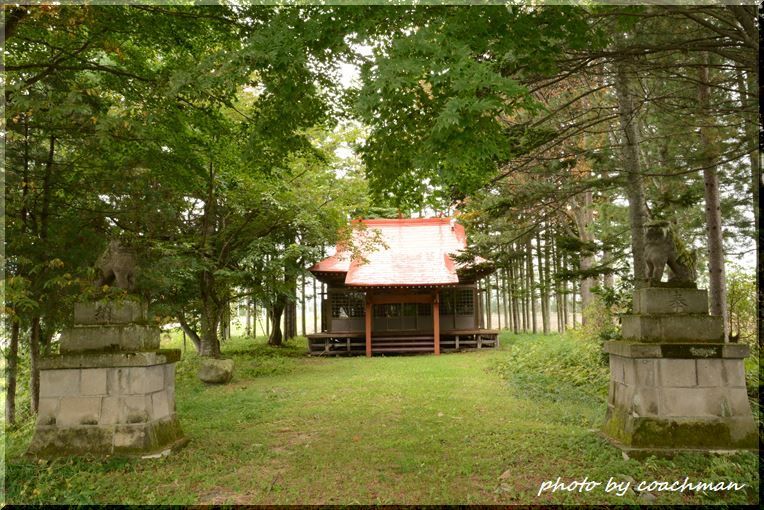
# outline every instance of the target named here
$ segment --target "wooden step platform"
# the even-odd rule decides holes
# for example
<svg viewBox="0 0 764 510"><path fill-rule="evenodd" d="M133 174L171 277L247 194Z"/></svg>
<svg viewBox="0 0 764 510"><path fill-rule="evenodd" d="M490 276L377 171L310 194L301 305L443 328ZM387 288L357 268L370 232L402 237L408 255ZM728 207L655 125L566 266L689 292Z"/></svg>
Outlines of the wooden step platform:
<svg viewBox="0 0 764 510"><path fill-rule="evenodd" d="M309 351L311 355L366 355L365 335L362 331L348 333L324 333L308 335L309 345ZM376 336L372 338L372 354L388 355L393 354L409 354L434 353L434 336L411 334L391 334L387 333L383 336ZM441 352L449 352L498 347L498 331L492 330L469 330L471 331L448 332L441 335L440 342Z"/></svg>

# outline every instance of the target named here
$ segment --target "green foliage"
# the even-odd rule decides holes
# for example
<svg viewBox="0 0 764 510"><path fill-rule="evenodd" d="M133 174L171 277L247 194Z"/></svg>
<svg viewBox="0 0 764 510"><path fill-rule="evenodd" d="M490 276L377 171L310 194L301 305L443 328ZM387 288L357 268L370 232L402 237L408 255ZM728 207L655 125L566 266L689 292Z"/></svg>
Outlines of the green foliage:
<svg viewBox="0 0 764 510"><path fill-rule="evenodd" d="M757 334L756 327L757 323L756 312L757 295L755 274L735 264L731 264L725 270L727 293L727 310L730 329L730 335L739 337L739 341L747 343L754 349L759 349L756 340Z"/></svg>
<svg viewBox="0 0 764 510"><path fill-rule="evenodd" d="M394 21L397 32L391 37L370 40L376 45L374 59L362 68L363 85L357 100L358 111L372 129L363 150L372 190L381 198L392 200L397 207L446 206L478 190L495 174L498 164L505 161L521 147L537 145L545 134L528 126L514 129L508 120L517 114L538 112L541 106L521 83L522 77L550 75L554 70L554 59L567 47L579 47L582 40L597 45L602 41L586 22L584 11L565 7L550 9L506 9L500 5L476 8L420 9ZM519 132L520 144L510 144L508 138L517 139Z"/></svg>
<svg viewBox="0 0 764 510"><path fill-rule="evenodd" d="M604 400L607 395L607 385L609 378L609 370L601 355L601 343L587 338L576 338L572 336L551 336L547 337L533 337L527 341L514 340L510 346L507 358L497 364L496 369L516 391L536 397L554 401L570 399L588 401L593 397Z"/></svg>

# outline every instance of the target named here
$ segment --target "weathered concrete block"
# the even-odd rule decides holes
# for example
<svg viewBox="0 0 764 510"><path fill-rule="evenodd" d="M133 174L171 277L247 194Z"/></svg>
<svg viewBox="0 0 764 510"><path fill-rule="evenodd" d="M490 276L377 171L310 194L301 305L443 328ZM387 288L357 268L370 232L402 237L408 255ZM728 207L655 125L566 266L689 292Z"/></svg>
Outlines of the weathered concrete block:
<svg viewBox="0 0 764 510"><path fill-rule="evenodd" d="M65 369L61 370L46 370L40 372L40 397L52 397L74 395L79 395L80 391L80 370L76 369Z"/></svg>
<svg viewBox="0 0 764 510"><path fill-rule="evenodd" d="M164 389L165 385L165 367L158 364L157 366L145 367L143 376L142 377L145 382L144 388L146 393L152 393Z"/></svg>
<svg viewBox="0 0 764 510"><path fill-rule="evenodd" d="M126 425L117 425L115 428L113 443L115 449L128 450L143 450L147 448L148 439L147 428L144 424L133 425L129 424Z"/></svg>
<svg viewBox="0 0 764 510"><path fill-rule="evenodd" d="M153 411L152 416L153 419L162 419L167 418L171 413L167 393L164 391L159 391L151 395L152 403L152 407Z"/></svg>
<svg viewBox="0 0 764 510"><path fill-rule="evenodd" d="M730 388L724 393L727 395L730 406L731 416L745 416L746 414L751 412L750 404L747 392L745 388Z"/></svg>
<svg viewBox="0 0 764 510"><path fill-rule="evenodd" d="M718 407L715 393L713 389L687 388L662 388L661 393L661 409L664 416L670 416L674 417L679 416L687 417L698 416L714 416ZM713 399L713 403L708 401Z"/></svg>
<svg viewBox="0 0 764 510"><path fill-rule="evenodd" d="M631 358L622 358L623 372L623 382L632 387L635 383L635 373L634 360Z"/></svg>
<svg viewBox="0 0 764 510"><path fill-rule="evenodd" d="M223 359L205 358L202 362L198 372L198 376L203 382L217 384L226 383L230 381L233 373L234 363L232 359Z"/></svg>
<svg viewBox="0 0 764 510"><path fill-rule="evenodd" d="M101 397L91 397L67 396L61 398L60 407L56 422L57 425L63 427L81 425L94 425L99 423L100 415Z"/></svg>
<svg viewBox="0 0 764 510"><path fill-rule="evenodd" d="M724 385L723 374L723 360L717 358L715 359L700 359L696 360L698 385L702 387L708 386L711 387L718 387Z"/></svg>
<svg viewBox="0 0 764 510"><path fill-rule="evenodd" d="M117 367L108 370L107 375L107 379L108 393L111 395L125 395L130 394L131 374L129 367Z"/></svg>
<svg viewBox="0 0 764 510"><path fill-rule="evenodd" d="M128 424L145 423L151 420L151 414L152 410L151 397L147 395L129 395L121 397L121 404L122 410L119 422Z"/></svg>
<svg viewBox="0 0 764 510"><path fill-rule="evenodd" d="M28 450L28 454L39 457L48 458L69 455L79 455L88 454L103 455L112 453L112 443L113 431L108 428L89 426L75 426L64 428L57 426L36 427L35 432Z"/></svg>
<svg viewBox="0 0 764 510"><path fill-rule="evenodd" d="M687 359L659 359L658 362L660 383L664 387L693 387L697 386L697 380L695 360Z"/></svg>
<svg viewBox="0 0 764 510"><path fill-rule="evenodd" d="M660 398L659 391L655 388L650 388L644 387L636 389L634 395L632 403L632 412L639 416L658 416L660 413Z"/></svg>
<svg viewBox="0 0 764 510"><path fill-rule="evenodd" d="M745 388L746 384L745 380L744 361L741 359L723 359L723 367L722 376L728 386Z"/></svg>
<svg viewBox="0 0 764 510"><path fill-rule="evenodd" d="M633 386L621 385L618 389L615 396L615 405L616 407L625 409L631 412L632 408L633 398L634 394L634 390Z"/></svg>
<svg viewBox="0 0 764 510"><path fill-rule="evenodd" d="M103 395L107 393L107 381L108 369L102 368L92 368L90 369L80 369L81 374L80 379L80 391L81 395Z"/></svg>
<svg viewBox="0 0 764 510"><path fill-rule="evenodd" d="M674 288L649 287L637 289L634 294L633 310L635 314L683 314L687 313L694 314L708 314L708 299L706 290L686 288Z"/></svg>
<svg viewBox="0 0 764 510"><path fill-rule="evenodd" d="M622 383L624 381L623 358L619 356L611 355L609 359L609 362L612 380L618 382Z"/></svg>
<svg viewBox="0 0 764 510"><path fill-rule="evenodd" d="M57 416L59 411L60 398L56 397L41 397L38 404L37 424L42 425L56 425Z"/></svg>
<svg viewBox="0 0 764 510"><path fill-rule="evenodd" d="M657 371L657 363L655 359L635 359L633 360L635 371L635 384L638 386L644 386L651 387L656 385L657 377L656 375Z"/></svg>
<svg viewBox="0 0 764 510"><path fill-rule="evenodd" d="M723 352L723 358L746 358L750 354L750 350L748 346L744 344L737 344L727 343L722 346Z"/></svg>
<svg viewBox="0 0 764 510"><path fill-rule="evenodd" d="M112 425L120 423L121 412L120 411L121 408L120 397L114 396L107 396L102 399L101 406L100 425Z"/></svg>
<svg viewBox="0 0 764 510"><path fill-rule="evenodd" d="M693 342L698 343L723 342L723 325L720 317L699 314L695 315L627 315L622 318L622 333L624 340L644 342Z"/></svg>
<svg viewBox="0 0 764 510"><path fill-rule="evenodd" d="M80 325L118 324L137 323L148 321L147 304L131 300L117 302L110 302L104 301L75 303L74 308L74 323Z"/></svg>
<svg viewBox="0 0 764 510"><path fill-rule="evenodd" d="M160 343L159 329L151 326L129 324L131 325L87 326L77 326L67 329L62 333L60 341L60 350L61 354L95 351L149 351L158 350Z"/></svg>
<svg viewBox="0 0 764 510"><path fill-rule="evenodd" d="M180 349L161 349L156 351L122 352L83 352L49 356L40 359L40 370L91 368L104 368L163 365L180 361Z"/></svg>

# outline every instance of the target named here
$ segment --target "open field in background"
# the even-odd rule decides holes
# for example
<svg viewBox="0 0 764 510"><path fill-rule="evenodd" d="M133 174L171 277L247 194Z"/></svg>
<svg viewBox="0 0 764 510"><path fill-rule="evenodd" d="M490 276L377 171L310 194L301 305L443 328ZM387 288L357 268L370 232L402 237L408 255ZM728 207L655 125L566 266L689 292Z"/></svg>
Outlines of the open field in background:
<svg viewBox="0 0 764 510"><path fill-rule="evenodd" d="M627 461L595 432L605 413L607 375L598 344L570 337L502 334L502 349L434 356L333 358L307 357L305 339L296 339L283 348L268 347L263 339L233 338L223 345L224 354L236 360L234 380L226 386L206 386L194 376L199 360L190 345L178 367L177 412L191 444L173 456L156 460L105 459L61 459L50 462L22 458L34 427L29 419L7 434L6 496L9 503L246 504L343 503L473 504L556 503L640 503L649 501L631 490L622 497L605 494L601 487L589 493L547 493L537 498L538 486L545 480L617 479L718 481L746 483L745 490L719 493L655 493L654 503L756 503L758 499L758 457L750 452L728 456L681 455L672 460ZM162 347L181 347L181 337L176 332Z"/></svg>

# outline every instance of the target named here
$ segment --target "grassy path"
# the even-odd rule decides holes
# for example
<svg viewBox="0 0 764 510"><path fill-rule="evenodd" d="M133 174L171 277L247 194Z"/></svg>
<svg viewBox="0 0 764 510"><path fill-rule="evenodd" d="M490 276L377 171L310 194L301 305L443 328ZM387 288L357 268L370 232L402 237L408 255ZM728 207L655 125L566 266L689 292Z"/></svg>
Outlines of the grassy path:
<svg viewBox="0 0 764 510"><path fill-rule="evenodd" d="M657 503L757 501L756 456L714 457L686 456L674 461L628 462L593 431L604 415L602 400L586 396L545 397L504 381L496 369L507 356L507 351L489 351L433 356L322 359L303 357L299 346L283 352L259 345L253 350L235 342L227 350L236 360L236 375L231 385L207 387L195 379L196 357L188 356L180 365L177 386L177 406L182 425L191 442L185 449L169 458L151 461L115 459L103 461L65 459L39 464L19 457L29 438L30 427L13 435L8 445L8 498L9 502L231 504L432 503L572 503L641 502L635 492L620 498L597 489L588 494L567 493L536 495L541 481L558 478L601 480L629 476L636 480L719 479L751 482L751 490L715 495L660 494Z"/></svg>

